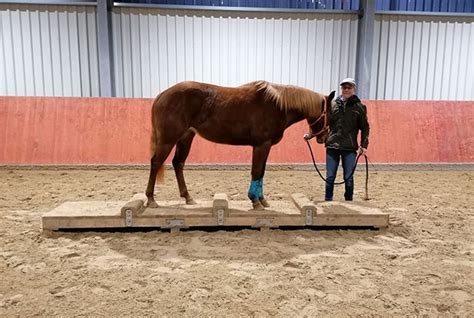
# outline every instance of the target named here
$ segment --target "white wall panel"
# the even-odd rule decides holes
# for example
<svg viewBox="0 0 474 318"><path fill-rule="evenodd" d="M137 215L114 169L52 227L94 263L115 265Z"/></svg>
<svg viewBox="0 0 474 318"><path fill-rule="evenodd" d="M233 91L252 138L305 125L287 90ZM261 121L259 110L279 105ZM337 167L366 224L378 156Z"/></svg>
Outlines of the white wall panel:
<svg viewBox="0 0 474 318"><path fill-rule="evenodd" d="M474 60L473 56L474 48L474 17L407 16L397 15L377 15L375 25L370 99L431 100L474 100Z"/></svg>
<svg viewBox="0 0 474 318"><path fill-rule="evenodd" d="M89 6L16 5L0 4L0 95L60 96L100 96L98 62L95 7Z"/></svg>
<svg viewBox="0 0 474 318"><path fill-rule="evenodd" d="M195 80L227 86L236 86L255 80L262 79L277 83L292 84L301 86L325 93L338 88L338 82L342 77L354 76L357 29L357 16L348 14L308 14L233 12L195 11L140 8L113 8L113 42L115 77L117 96L132 97L151 97L178 82L186 80Z"/></svg>
<svg viewBox="0 0 474 318"><path fill-rule="evenodd" d="M337 88L340 78L355 75L358 18L356 14L253 12L238 12L114 7L112 14L112 31L113 77L117 96L130 97L152 97L179 81L194 80L228 86L237 86L253 80L262 79L277 83L300 85L323 93ZM67 6L11 4L0 4L0 95L63 96L100 96L96 11L95 6ZM370 93L371 99L434 100L474 100L474 16L412 16L376 14Z"/></svg>

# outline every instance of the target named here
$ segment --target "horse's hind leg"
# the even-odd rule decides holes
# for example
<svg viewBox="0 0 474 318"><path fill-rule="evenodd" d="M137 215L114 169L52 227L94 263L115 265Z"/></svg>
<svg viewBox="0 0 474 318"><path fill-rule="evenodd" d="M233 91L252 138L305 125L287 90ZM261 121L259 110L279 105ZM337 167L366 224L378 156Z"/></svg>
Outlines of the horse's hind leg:
<svg viewBox="0 0 474 318"><path fill-rule="evenodd" d="M172 149L175 143L165 144L157 143L155 151L151 159L151 165L149 179L148 184L146 190L146 194L148 201L146 206L154 208L158 206L154 198L154 191L156 179L159 170L168 156Z"/></svg>
<svg viewBox="0 0 474 318"><path fill-rule="evenodd" d="M175 172L180 194L181 197L185 198L187 204L196 204L196 203L189 194L186 185L184 177L183 170L185 162L190 150L193 139L195 135L194 131L188 129L185 134L179 139L176 145L176 149L174 157L172 162Z"/></svg>

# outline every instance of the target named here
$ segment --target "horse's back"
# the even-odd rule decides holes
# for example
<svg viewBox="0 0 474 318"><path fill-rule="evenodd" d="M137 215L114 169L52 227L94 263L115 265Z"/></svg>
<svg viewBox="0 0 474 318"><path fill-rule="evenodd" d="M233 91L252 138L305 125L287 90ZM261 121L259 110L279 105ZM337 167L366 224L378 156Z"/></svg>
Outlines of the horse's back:
<svg viewBox="0 0 474 318"><path fill-rule="evenodd" d="M184 103L184 105L189 98L203 96L203 92L206 88L207 84L191 81L184 81L176 84L170 87L159 94L155 100L153 104L153 109L175 108Z"/></svg>
<svg viewBox="0 0 474 318"><path fill-rule="evenodd" d="M214 103L218 101L224 102L224 104L231 104L233 103L228 101L240 101L236 104L242 104L241 99L252 99L257 91L257 87L253 83L249 83L236 87L230 87L220 86L212 84L193 81L184 81L176 84L165 90L156 98L153 106L154 108L183 107L196 107L200 105L204 107L209 107L223 103Z"/></svg>
<svg viewBox="0 0 474 318"><path fill-rule="evenodd" d="M237 93L229 88L227 88L211 84L192 81L183 81L172 86L161 93L155 100L153 104L152 111L153 122L156 123L160 121L179 121L193 124L204 120L212 115L216 106L222 104L222 100L230 98Z"/></svg>
<svg viewBox="0 0 474 318"><path fill-rule="evenodd" d="M240 91L257 90L257 86L264 81L258 81L246 83L239 86L235 87L222 86L208 83L193 81L182 81L170 87L161 93L162 94L168 92L185 92L191 90L203 90L207 91L212 90L216 92L237 93Z"/></svg>

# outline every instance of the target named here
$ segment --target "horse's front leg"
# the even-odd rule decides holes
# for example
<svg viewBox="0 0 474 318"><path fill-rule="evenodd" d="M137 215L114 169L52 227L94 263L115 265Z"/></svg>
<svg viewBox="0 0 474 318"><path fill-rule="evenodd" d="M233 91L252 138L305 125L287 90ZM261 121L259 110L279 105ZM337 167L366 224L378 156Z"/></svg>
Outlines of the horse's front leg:
<svg viewBox="0 0 474 318"><path fill-rule="evenodd" d="M264 197L263 190L263 178L265 170L266 163L271 147L271 140L261 145L253 147L252 165L252 169L251 174L252 178L249 189L248 194L249 199L252 201L253 208L257 210L262 210L269 205Z"/></svg>

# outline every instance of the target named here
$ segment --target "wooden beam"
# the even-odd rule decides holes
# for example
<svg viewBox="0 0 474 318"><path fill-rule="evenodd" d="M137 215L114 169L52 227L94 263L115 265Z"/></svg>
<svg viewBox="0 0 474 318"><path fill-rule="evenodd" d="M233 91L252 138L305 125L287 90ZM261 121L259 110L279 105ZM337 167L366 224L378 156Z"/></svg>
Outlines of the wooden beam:
<svg viewBox="0 0 474 318"><path fill-rule="evenodd" d="M142 195L136 195L126 202L116 201L91 201L67 202L54 209L42 216L43 230L110 228L130 228L153 227L164 229L172 229L202 227L237 227L276 228L284 226L310 227L315 226L369 226L378 228L388 226L389 216L370 204L362 202L349 203L343 202L320 202L314 203L301 194L292 194L292 201L284 200L271 202L272 207L264 210L253 210L250 201L230 201L225 194L216 194L213 201L202 201L198 200L196 205L187 205L180 201L158 201L159 208L149 208L144 206L146 198Z"/></svg>

